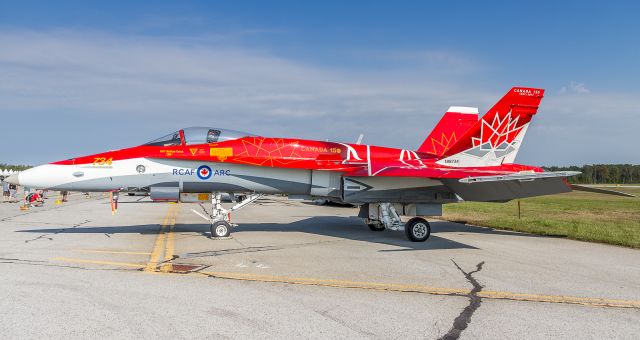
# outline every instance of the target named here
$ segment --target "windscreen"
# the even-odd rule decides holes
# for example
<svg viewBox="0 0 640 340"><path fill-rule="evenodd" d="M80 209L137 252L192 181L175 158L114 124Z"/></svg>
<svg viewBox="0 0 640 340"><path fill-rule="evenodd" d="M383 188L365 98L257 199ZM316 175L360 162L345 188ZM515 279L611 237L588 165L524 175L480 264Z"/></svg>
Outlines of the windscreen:
<svg viewBox="0 0 640 340"><path fill-rule="evenodd" d="M149 142L143 145L152 146L174 146L181 145L181 143L180 134L179 131L172 133Z"/></svg>
<svg viewBox="0 0 640 340"><path fill-rule="evenodd" d="M201 127L191 127L183 129L186 144L189 145L211 143L216 143L241 138L247 136L251 136L252 134L244 132L217 128Z"/></svg>

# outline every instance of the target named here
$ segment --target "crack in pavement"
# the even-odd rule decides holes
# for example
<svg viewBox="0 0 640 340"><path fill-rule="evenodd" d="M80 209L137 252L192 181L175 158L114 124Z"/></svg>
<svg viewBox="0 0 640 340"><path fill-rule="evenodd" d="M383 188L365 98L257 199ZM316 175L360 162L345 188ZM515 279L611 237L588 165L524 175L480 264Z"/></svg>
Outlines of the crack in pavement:
<svg viewBox="0 0 640 340"><path fill-rule="evenodd" d="M188 253L184 254L183 258L195 258L204 257L219 256L233 254L238 254L259 252L274 251L289 249L293 249L326 244L339 242L341 241L330 240L326 241L322 241L302 243L291 244L287 245L275 246L261 246L251 247L233 248L209 251L198 252Z"/></svg>
<svg viewBox="0 0 640 340"><path fill-rule="evenodd" d="M55 267L60 268L64 268L79 269L89 271L121 271L124 270L120 268L118 269L92 268L90 268L79 266L68 265L54 264L48 261L36 260L31 260L15 258L6 258L0 257L0 264L24 265L29 266Z"/></svg>
<svg viewBox="0 0 640 340"><path fill-rule="evenodd" d="M210 213L210 211L209 213L203 203L199 203L199 205L206 216L211 216Z"/></svg>
<svg viewBox="0 0 640 340"><path fill-rule="evenodd" d="M77 223L69 227L59 229L59 230L53 233L48 233L42 234L34 238L29 240L25 240L24 243L28 243L42 239L54 240L53 239L53 237L47 237L59 234L65 232L70 229L74 229L82 225L92 222L88 220L84 221L79 223Z"/></svg>
<svg viewBox="0 0 640 340"><path fill-rule="evenodd" d="M452 258L451 260L460 272L462 272L466 279L474 287L467 295L469 298L469 303L460 313L455 319L452 327L446 334L439 338L439 340L454 340L459 338L461 334L467 327L471 320L471 318L474 313L481 305L482 299L478 294L483 288L473 276L477 272L481 271L485 262L482 261L476 265L476 270L466 273Z"/></svg>
<svg viewBox="0 0 640 340"><path fill-rule="evenodd" d="M339 317L331 315L331 310L336 308L332 308L325 310L312 310L321 316L338 324L341 326L346 328L356 333L361 336L364 336L370 338L375 338L376 334L369 332L358 327L346 321Z"/></svg>
<svg viewBox="0 0 640 340"><path fill-rule="evenodd" d="M281 247L273 246L263 246L261 247L253 247L237 248L208 251L193 253L189 253L185 254L183 258L196 258L216 256L235 254L249 253L267 251L281 250L285 248Z"/></svg>

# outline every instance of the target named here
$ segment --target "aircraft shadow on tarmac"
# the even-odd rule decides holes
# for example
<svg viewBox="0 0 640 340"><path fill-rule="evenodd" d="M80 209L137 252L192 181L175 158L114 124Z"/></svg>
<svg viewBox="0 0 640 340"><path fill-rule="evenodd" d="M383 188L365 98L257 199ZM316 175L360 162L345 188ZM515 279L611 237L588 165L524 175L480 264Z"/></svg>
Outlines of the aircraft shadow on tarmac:
<svg viewBox="0 0 640 340"><path fill-rule="evenodd" d="M540 237L542 236L471 226L457 223L440 221L431 222L432 234L426 242L411 242L407 240L403 232L388 231L376 232L370 231L366 225L359 219L355 217L315 216L289 223L242 223L238 228L234 229L233 234L241 234L247 232L299 232L353 240L391 245L404 248L384 251L434 250L443 249L477 249L477 247L451 240L444 237L439 237L438 234L451 233L470 233L528 237ZM20 230L16 232L50 234L104 234L108 235L117 234L158 234L158 224L146 224L143 225L94 227L58 228ZM208 224L193 223L195 224L176 224L174 232L194 232L209 237L209 228Z"/></svg>

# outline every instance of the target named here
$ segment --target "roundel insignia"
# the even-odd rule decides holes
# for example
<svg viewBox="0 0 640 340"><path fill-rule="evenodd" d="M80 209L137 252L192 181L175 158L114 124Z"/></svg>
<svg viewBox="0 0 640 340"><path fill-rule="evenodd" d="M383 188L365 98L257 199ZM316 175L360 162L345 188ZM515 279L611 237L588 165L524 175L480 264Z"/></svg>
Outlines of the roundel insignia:
<svg viewBox="0 0 640 340"><path fill-rule="evenodd" d="M203 180L209 179L212 175L212 172L210 167L206 165L201 165L197 170L197 177Z"/></svg>

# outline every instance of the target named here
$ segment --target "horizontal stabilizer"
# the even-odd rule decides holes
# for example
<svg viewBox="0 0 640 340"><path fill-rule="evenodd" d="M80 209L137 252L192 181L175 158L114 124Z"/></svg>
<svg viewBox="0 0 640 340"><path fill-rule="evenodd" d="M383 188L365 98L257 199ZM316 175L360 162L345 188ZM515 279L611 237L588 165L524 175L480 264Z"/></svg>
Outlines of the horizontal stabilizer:
<svg viewBox="0 0 640 340"><path fill-rule="evenodd" d="M620 196L627 197L637 197L634 195L618 191L611 190L598 188L589 186L585 186L581 185L571 184L571 188L575 191L581 191L597 193L604 194Z"/></svg>

